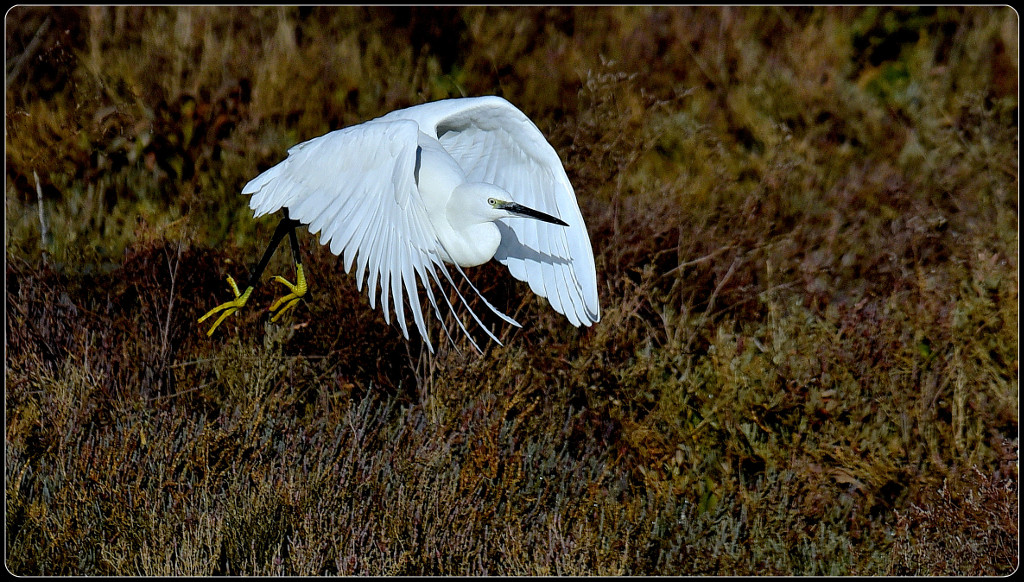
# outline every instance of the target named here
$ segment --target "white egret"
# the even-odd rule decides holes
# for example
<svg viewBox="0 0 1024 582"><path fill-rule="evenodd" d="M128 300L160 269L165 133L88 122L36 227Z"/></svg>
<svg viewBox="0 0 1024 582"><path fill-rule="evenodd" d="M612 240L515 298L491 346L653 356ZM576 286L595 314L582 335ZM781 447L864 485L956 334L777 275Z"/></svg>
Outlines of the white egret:
<svg viewBox="0 0 1024 582"><path fill-rule="evenodd" d="M343 260L349 273L357 256L357 286L361 291L364 273L369 272L368 293L371 308L375 308L378 279L385 320L390 323L389 305L393 307L404 338L409 339L404 307L407 301L418 330L432 352L418 294L421 285L447 336L452 339L430 284L449 283L473 318L494 342L501 343L473 312L446 267L448 263L464 278L462 267L478 266L494 258L506 266L513 276L528 283L533 292L544 297L575 326L590 325L600 319L595 264L590 240L572 187L554 149L528 117L503 98L492 96L443 100L402 109L358 125L335 131L291 147L287 158L250 181L241 192L252 195L249 204L256 218L283 209L284 216L242 293L229 275L228 280L236 299L217 306L198 321L223 311L208 332L209 336L226 317L244 306L278 244L288 234L296 270L296 285L277 275L274 280L287 286L290 292L270 306L274 321L306 295L307 287L294 230L301 223ZM446 293L439 293L470 342L479 350ZM471 288L495 314L514 326L520 325L490 304L470 282Z"/></svg>

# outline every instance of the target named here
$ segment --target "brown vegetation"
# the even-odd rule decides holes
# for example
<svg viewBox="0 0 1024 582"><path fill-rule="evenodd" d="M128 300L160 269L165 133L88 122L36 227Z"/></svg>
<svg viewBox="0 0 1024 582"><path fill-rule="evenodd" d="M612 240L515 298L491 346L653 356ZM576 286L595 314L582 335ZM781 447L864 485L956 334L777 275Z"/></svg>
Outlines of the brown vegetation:
<svg viewBox="0 0 1024 582"><path fill-rule="evenodd" d="M634 574L1009 574L1018 565L1018 19L1011 8L381 8L19 7L6 16L6 516L6 566L18 575L91 574ZM534 119L564 160L593 239L603 321L577 330L496 265L469 274L490 299L525 326L493 328L504 341L479 356L464 342L430 359L421 340L384 323L335 256L301 231L313 295L277 325L262 312L276 290L265 286L210 339L195 319L226 297L225 274L241 278L261 253L276 221L253 221L240 187L300 141L407 106L449 96L501 94ZM268 272L288 273L288 255L281 252Z"/></svg>

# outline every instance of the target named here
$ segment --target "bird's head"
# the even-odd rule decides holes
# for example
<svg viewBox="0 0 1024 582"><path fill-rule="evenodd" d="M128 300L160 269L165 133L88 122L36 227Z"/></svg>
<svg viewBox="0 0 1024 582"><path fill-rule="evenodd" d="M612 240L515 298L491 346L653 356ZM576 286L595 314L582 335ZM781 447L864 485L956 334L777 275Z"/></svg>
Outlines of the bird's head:
<svg viewBox="0 0 1024 582"><path fill-rule="evenodd" d="M483 183L467 183L458 188L472 188L472 194L468 196L459 196L459 208L449 208L449 215L453 211L473 215L486 221L493 221L505 218L521 217L534 219L561 226L570 226L565 222L554 216L515 202L507 191L491 184Z"/></svg>

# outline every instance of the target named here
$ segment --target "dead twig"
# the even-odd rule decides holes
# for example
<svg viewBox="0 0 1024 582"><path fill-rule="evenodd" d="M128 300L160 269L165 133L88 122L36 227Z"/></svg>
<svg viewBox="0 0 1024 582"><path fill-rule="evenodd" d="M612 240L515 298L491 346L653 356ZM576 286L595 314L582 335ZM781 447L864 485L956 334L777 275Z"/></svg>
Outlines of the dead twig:
<svg viewBox="0 0 1024 582"><path fill-rule="evenodd" d="M169 350L169 333L175 297L175 287L183 249L184 241L180 239L178 242L176 256L173 265L171 263L171 257L164 248L165 255L167 259L169 272L171 279L171 283L167 310L165 322L162 331L161 354L161 362L166 364L166 356Z"/></svg>
<svg viewBox="0 0 1024 582"><path fill-rule="evenodd" d="M678 270L707 261L730 249L735 248L735 245L729 245L720 248L702 257L681 263L665 272L662 276L666 276L673 273Z"/></svg>
<svg viewBox="0 0 1024 582"><path fill-rule="evenodd" d="M718 294L734 273L737 266L741 261L743 257L736 257L725 274L716 286L709 299L707 307L702 314L698 324L694 326L683 349L684 354L688 351L691 344L697 333L707 320L714 307Z"/></svg>
<svg viewBox="0 0 1024 582"><path fill-rule="evenodd" d="M40 237L40 246L42 254L42 260L45 265L48 261L47 243L48 235L43 206L43 199L41 187L37 172L33 169L33 175L35 180L38 206L39 221L41 230Z"/></svg>
<svg viewBox="0 0 1024 582"><path fill-rule="evenodd" d="M31 41L21 55L16 59L7 75L7 84L10 86L19 76L23 67L34 55L38 49L44 36L48 30L51 23L51 17L47 17L37 30Z"/></svg>

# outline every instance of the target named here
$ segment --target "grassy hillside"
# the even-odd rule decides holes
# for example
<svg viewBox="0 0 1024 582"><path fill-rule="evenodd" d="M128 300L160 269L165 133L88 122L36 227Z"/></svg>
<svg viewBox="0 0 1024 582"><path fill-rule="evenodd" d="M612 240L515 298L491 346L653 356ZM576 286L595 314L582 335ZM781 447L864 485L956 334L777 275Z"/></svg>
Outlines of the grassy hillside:
<svg viewBox="0 0 1024 582"><path fill-rule="evenodd" d="M6 13L5 404L6 567L18 575L331 574L679 574L1006 575L1018 567L1018 145L1019 22L1011 8L382 8L20 7ZM446 345L433 321L434 357L414 331L409 342L370 305L338 258L300 228L313 296L275 325L265 314L278 289L267 284L210 339L196 318L230 296L224 277L244 278L274 230L275 218L253 219L240 189L297 142L401 108L442 97L501 94L532 118L562 157L589 229L598 268L602 320L579 330L496 264L470 270L473 283L524 327L493 323L504 344ZM288 253L282 251L267 273L291 275Z"/></svg>

